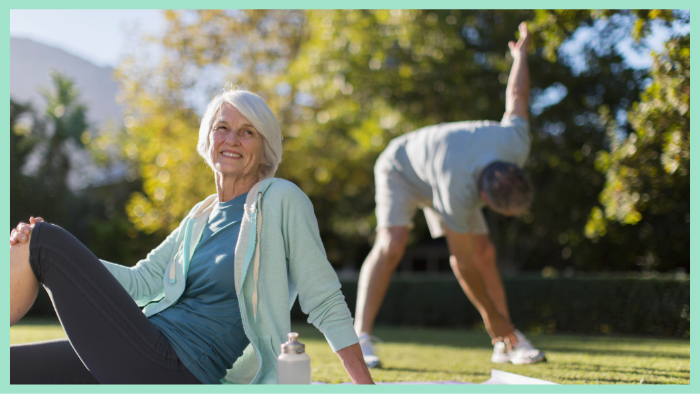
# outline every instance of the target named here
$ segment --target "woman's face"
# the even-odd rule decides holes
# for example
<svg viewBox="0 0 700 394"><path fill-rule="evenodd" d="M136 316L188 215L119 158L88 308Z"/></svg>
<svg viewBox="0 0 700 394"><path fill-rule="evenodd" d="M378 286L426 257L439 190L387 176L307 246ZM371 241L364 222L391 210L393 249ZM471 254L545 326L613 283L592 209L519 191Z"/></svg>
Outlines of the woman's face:
<svg viewBox="0 0 700 394"><path fill-rule="evenodd" d="M209 136L210 140L210 155L215 171L224 176L231 176L239 178L257 178L262 155L262 137L249 120L242 115L238 110L229 104L224 103L215 119Z"/></svg>

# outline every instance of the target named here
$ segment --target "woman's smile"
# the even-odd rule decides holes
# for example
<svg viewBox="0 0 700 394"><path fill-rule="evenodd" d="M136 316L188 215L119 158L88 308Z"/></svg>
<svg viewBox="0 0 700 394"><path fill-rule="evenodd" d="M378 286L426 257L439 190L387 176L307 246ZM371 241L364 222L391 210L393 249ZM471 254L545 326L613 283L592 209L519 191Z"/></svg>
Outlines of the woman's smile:
<svg viewBox="0 0 700 394"><path fill-rule="evenodd" d="M238 153L226 151L222 151L222 155L225 157L233 159L239 159L243 157L243 156Z"/></svg>

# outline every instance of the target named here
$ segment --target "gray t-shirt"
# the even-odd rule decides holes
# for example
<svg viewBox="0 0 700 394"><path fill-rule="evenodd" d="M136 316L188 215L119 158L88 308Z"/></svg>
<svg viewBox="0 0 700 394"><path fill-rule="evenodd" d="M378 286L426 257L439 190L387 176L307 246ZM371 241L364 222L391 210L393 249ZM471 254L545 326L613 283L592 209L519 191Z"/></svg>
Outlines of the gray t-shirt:
<svg viewBox="0 0 700 394"><path fill-rule="evenodd" d="M490 121L469 121L440 124L423 128L398 137L391 142L395 151L392 163L415 188L417 192L432 202L433 208L442 218L446 225L452 230L459 233L466 233L470 231L469 224L474 213L484 205L479 197L477 184L480 173L489 164L495 161L509 162L522 167L528 157L531 141L528 122L524 118L512 115L500 122Z"/></svg>

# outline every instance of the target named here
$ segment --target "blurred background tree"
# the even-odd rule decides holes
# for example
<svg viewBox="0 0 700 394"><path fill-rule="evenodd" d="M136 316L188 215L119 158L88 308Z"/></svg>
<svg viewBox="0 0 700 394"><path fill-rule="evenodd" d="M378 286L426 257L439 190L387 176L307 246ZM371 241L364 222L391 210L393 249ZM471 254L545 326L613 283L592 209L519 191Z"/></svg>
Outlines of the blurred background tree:
<svg viewBox="0 0 700 394"><path fill-rule="evenodd" d="M125 159L132 163L137 174L143 181L143 190L133 193L125 209L129 218L137 229L163 237L175 228L196 202L215 192L212 172L196 151L200 118L208 101L230 81L268 97L268 103L279 116L281 124L286 124L283 100L276 93L279 81L289 59L295 55L304 32L302 11L237 11L204 10L190 12L166 11L167 25L164 37L154 44L160 57L153 59L150 47L146 46L128 56L116 73L125 90L127 106L126 133L119 142Z"/></svg>
<svg viewBox="0 0 700 394"><path fill-rule="evenodd" d="M39 128L35 114L30 105L16 102L10 99L10 126L11 131L10 142L10 202L11 206L10 215L10 227L12 228L21 221L28 221L29 216L37 214L30 209L37 202L33 200L32 186L32 178L21 172L30 154L39 140L38 133L33 133L32 126Z"/></svg>
<svg viewBox="0 0 700 394"><path fill-rule="evenodd" d="M52 86L41 91L47 105L42 114L38 114L28 105L24 105L11 101L11 159L13 163L11 173L11 228L21 221L28 221L29 215L42 216L48 221L65 224L70 230L81 236L85 234L85 222L73 220L76 214L84 209L68 185L68 176L73 165L72 158L76 151L84 149L80 136L87 131L86 108L79 102L78 95L71 80L60 73L52 73L51 78Z"/></svg>
<svg viewBox="0 0 700 394"><path fill-rule="evenodd" d="M589 65L583 74L599 71L603 77L601 85L589 85L587 95L580 95L580 103L593 103L599 135L604 136L603 145L594 149L594 168L605 176L605 186L598 194L598 202L582 211L585 225L578 235L587 237L583 248L574 248L572 259L583 258L578 265L587 269L662 271L678 270L688 272L690 268L689 109L690 82L689 53L690 48L689 15L688 10L539 11L533 21L535 44L543 46L543 55L551 62L560 61L554 50L580 30L589 29L594 33L583 49ZM642 49L642 40L660 26L671 32L664 51L654 55L654 64L651 70L636 70L626 75L619 70L627 65L623 62L603 63L601 54L621 54L620 44L625 38L633 37L632 48ZM616 101L609 98L611 88L624 90L627 85L628 96ZM619 81L611 87L610 80ZM593 91L593 86L601 99Z"/></svg>
<svg viewBox="0 0 700 394"><path fill-rule="evenodd" d="M602 208L596 207L592 209L586 228L586 235L590 238L603 237L609 231L620 232L619 225L629 225L638 232L636 264L645 270L659 269L665 271L689 265L690 223L690 49L689 36L674 38L666 44L666 50L654 56L654 63L651 73L652 82L642 95L640 102L635 103L628 116L633 130L625 137L619 136L617 122L609 116L604 117L612 142L610 151L599 151L596 163L600 171L606 173L606 185L600 196Z"/></svg>
<svg viewBox="0 0 700 394"><path fill-rule="evenodd" d="M689 193L672 207L681 213L665 223L653 222L658 229L652 233L649 226L618 226L605 237L584 231L589 213L596 207L605 179L595 158L615 147L605 113L623 119L614 135L625 136L641 123L625 122L627 112L647 83L647 72L629 67L618 44L626 37L641 39L651 33L652 24L688 23L688 13L665 11L568 12L564 11L429 11L383 10L375 11L317 11L309 13L309 39L290 69L289 80L299 93L297 116L289 131L294 140L287 145L293 165L281 167L287 177L298 181L314 200L330 257L341 256L351 264L361 262L367 249L360 247L346 253L348 240L361 245L374 226L372 164L391 138L424 125L469 119L500 119L505 107L505 90L510 64L507 46L521 20L531 20L532 28L538 42L529 60L533 87L531 129L533 136L532 155L526 166L538 191L532 210L521 219L504 218L486 211L502 262L516 270L539 270L548 265L560 270L648 270L644 263L658 254L657 245L672 245L664 253L665 263L653 267L665 271L680 268L689 271L688 222L683 219L689 212ZM553 57L552 42L557 50L580 29L596 28L593 34L576 56L559 49ZM429 237L421 215L417 215L414 242ZM682 190L683 184L664 177ZM685 238L670 234L683 231ZM655 243L648 242L653 233Z"/></svg>
<svg viewBox="0 0 700 394"><path fill-rule="evenodd" d="M113 141L115 135L103 130L100 137L93 139L93 134L101 134L91 129L86 119L87 107L81 103L80 95L71 79L60 73L54 72L51 76L51 86L40 89L47 105L42 113L38 113L29 105L10 100L11 128L10 148L11 172L10 194L11 198L10 227L14 227L21 221L28 222L29 216L41 216L48 222L59 225L73 234L99 257L109 260L133 264L162 240L138 232L127 219L124 208L129 192L142 189L138 182L131 183L124 180L92 184L77 188L69 180L80 169L82 157L90 157L95 171L109 165L103 141Z"/></svg>
<svg viewBox="0 0 700 394"><path fill-rule="evenodd" d="M689 11L489 10L226 10L195 11L165 11L167 26L163 36L140 39L116 71L128 104L124 130L99 137L92 141L118 147L120 159L129 164L127 184L101 189L107 194L123 193L123 199L112 199L113 212L93 216L92 233L101 245L123 238L132 247L105 251L121 260L154 246L174 228L194 204L215 191L212 173L196 152L200 117L211 97L234 84L262 95L279 118L284 137L284 159L277 175L297 184L312 198L329 259L337 267L360 268L375 234L373 163L391 138L433 123L483 119L500 120L505 107L505 89L511 62L507 49L521 21L528 21L535 41L529 56L532 83L531 116L532 151L526 166L537 191L532 210L520 218L505 218L485 211L503 268L515 271L549 268L551 272L689 269ZM631 67L621 43L631 37L630 51L645 51L645 41L660 26L670 32L666 50L656 55L653 69ZM31 110L11 102L12 152L20 156L33 144L30 134L18 130L17 118ZM429 238L422 215L417 215L412 244Z"/></svg>

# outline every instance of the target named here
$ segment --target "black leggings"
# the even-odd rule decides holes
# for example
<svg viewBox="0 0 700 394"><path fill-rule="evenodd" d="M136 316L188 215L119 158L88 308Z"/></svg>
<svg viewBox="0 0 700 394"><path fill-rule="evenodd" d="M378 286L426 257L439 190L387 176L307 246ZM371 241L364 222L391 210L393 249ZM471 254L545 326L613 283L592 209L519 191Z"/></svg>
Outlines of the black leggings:
<svg viewBox="0 0 700 394"><path fill-rule="evenodd" d="M181 362L167 339L159 330L142 312L124 288L91 252L73 236L61 228L47 223L38 223L33 229L30 240L30 265L39 282L46 288L68 339L10 346L10 384L78 384L82 383L119 384L197 384L201 383Z"/></svg>

